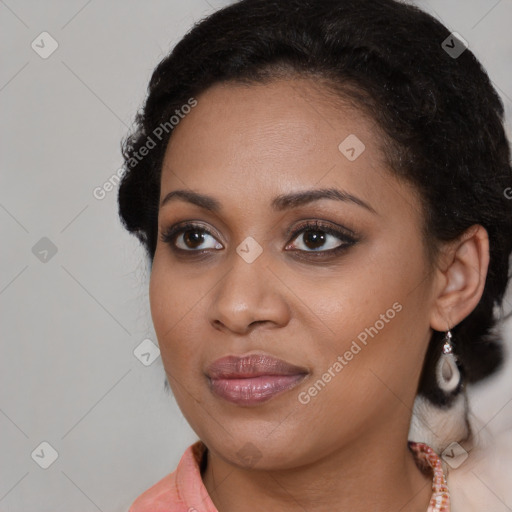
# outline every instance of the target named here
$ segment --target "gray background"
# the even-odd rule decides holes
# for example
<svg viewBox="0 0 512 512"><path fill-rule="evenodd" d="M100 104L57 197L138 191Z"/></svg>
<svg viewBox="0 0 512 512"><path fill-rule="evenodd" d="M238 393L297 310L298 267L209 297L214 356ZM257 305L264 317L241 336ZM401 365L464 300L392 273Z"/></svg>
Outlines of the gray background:
<svg viewBox="0 0 512 512"><path fill-rule="evenodd" d="M122 229L117 217L116 188L99 201L92 192L112 177L121 165L119 145L142 101L152 69L197 19L230 2L209 0L123 1L0 1L0 41L3 52L0 76L0 102L2 111L0 205L2 239L0 289L1 333L0 385L0 511L127 511L136 496L174 469L185 448L197 439L164 386L164 373L159 356L147 367L132 352L145 338L157 342L151 323L147 291L148 272L142 247ZM507 107L509 135L512 110L512 0L433 0L418 3L464 37L487 69ZM506 370L471 392L476 413L492 432L512 431L512 364ZM60 46L45 60L30 47L44 30L50 33ZM59 454L48 470L40 467L52 454L38 445L46 440ZM508 345L512 342L512 323L503 326ZM509 292L506 309L512 306Z"/></svg>

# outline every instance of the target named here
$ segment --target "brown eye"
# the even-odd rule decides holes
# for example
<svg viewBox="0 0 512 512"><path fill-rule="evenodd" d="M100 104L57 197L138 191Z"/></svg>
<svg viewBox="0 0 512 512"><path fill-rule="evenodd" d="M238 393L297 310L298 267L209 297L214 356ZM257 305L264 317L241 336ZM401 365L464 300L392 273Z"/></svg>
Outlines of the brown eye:
<svg viewBox="0 0 512 512"><path fill-rule="evenodd" d="M210 249L222 249L223 247L213 236L207 229L199 225L187 223L186 224L178 225L171 228L161 235L161 239L164 243L168 243L175 248L182 251L188 251L192 252ZM211 246L199 247L202 245L207 243ZM175 243L179 241L179 245Z"/></svg>
<svg viewBox="0 0 512 512"><path fill-rule="evenodd" d="M318 230L314 231L312 230L308 230L303 233L303 243L308 249L315 250L321 248L325 243L329 236L333 236Z"/></svg>
<svg viewBox="0 0 512 512"><path fill-rule="evenodd" d="M330 226L322 224L318 222L304 224L293 232L294 239L302 239L302 241L295 249L305 252L320 252L327 253L341 249L344 249L354 244L357 241L351 236ZM287 245L287 249L293 246Z"/></svg>
<svg viewBox="0 0 512 512"><path fill-rule="evenodd" d="M183 239L184 243L187 248L197 249L197 246L204 243L205 236L204 232L195 229L193 230L188 230L183 232Z"/></svg>

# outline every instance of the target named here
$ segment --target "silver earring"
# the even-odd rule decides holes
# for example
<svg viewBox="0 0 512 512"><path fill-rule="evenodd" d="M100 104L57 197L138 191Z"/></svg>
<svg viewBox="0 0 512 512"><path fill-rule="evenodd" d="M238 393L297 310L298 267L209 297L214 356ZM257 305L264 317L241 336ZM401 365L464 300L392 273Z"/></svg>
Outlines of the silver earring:
<svg viewBox="0 0 512 512"><path fill-rule="evenodd" d="M435 351L432 355L432 365L428 367L426 391L419 394L415 399L408 440L424 442L438 453L442 453L453 441L460 442L469 438L471 431L468 419L468 410L466 390L464 384L464 369L462 363L455 354L456 348L452 343L452 334L449 328L440 344L436 339Z"/></svg>
<svg viewBox="0 0 512 512"><path fill-rule="evenodd" d="M452 334L449 328L445 336L442 351L443 352L437 364L436 371L436 377L437 383L440 389L447 393L450 393L456 390L460 383L461 379L461 373L457 364L457 359L454 353L454 348L452 344Z"/></svg>

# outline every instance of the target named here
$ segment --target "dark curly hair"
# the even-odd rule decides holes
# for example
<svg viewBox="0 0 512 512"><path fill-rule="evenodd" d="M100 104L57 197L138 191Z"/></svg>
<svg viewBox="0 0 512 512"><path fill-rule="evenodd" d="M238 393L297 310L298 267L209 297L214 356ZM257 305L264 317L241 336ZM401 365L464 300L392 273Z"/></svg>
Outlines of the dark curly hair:
<svg viewBox="0 0 512 512"><path fill-rule="evenodd" d="M356 105L373 119L385 138L384 153L394 175L415 185L422 198L425 246L433 262L442 242L456 239L471 225L480 224L487 230L490 242L490 262L483 295L475 310L451 330L467 382L476 382L493 373L503 362L503 350L498 336L492 329L497 323L495 307L501 307L509 278L509 256L512 250L512 203L505 192L512 184L509 144L503 126L503 104L483 68L468 48L456 57L441 46L451 32L432 16L411 5L392 0L241 0L214 13L194 26L159 64L152 75L145 104L137 114L134 129L123 142L124 170L118 194L119 212L124 227L138 238L145 248L152 264L156 248L161 169L165 150L172 132L170 118L185 111L184 106L213 84L222 82L264 83L284 77L310 77ZM439 405L446 405L446 399L436 393L433 366L439 356L443 333L434 331L428 351L418 391Z"/></svg>

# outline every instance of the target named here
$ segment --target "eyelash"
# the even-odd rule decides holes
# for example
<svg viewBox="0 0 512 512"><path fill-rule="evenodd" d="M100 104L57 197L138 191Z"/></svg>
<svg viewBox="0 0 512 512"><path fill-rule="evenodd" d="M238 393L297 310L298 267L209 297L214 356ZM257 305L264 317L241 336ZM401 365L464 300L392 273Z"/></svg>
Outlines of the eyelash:
<svg viewBox="0 0 512 512"><path fill-rule="evenodd" d="M313 257L331 256L345 251L358 242L357 238L345 231L336 229L331 226L318 221L307 221L302 224L292 231L288 230L286 234L290 241L286 245L288 246L300 233L311 231L319 231L326 234L334 236L344 243L332 249L326 250L316 250L306 251L298 249L293 250L294 252L305 253L308 255L313 254ZM171 245L171 249L176 252L202 254L206 253L212 249L197 250L193 249L182 249L175 246L174 242L178 235L182 234L188 231L197 231L215 238L213 234L206 228L198 224L189 221L184 223L173 226L161 234L161 242Z"/></svg>

